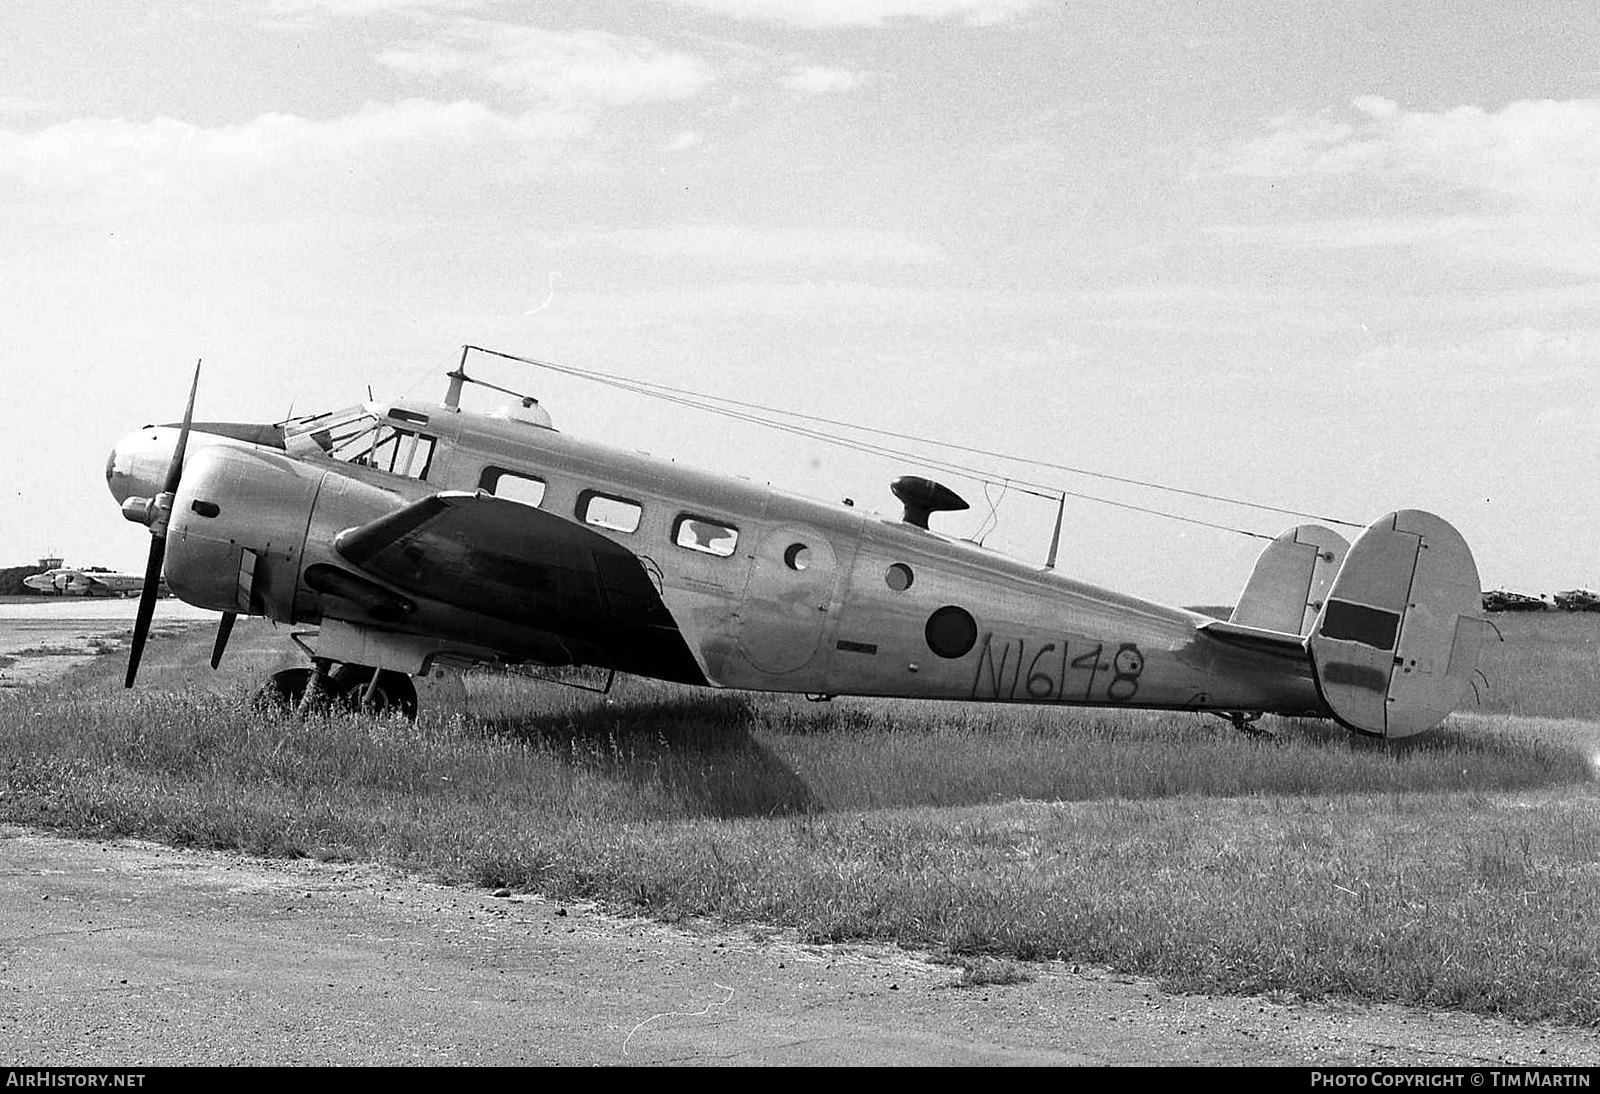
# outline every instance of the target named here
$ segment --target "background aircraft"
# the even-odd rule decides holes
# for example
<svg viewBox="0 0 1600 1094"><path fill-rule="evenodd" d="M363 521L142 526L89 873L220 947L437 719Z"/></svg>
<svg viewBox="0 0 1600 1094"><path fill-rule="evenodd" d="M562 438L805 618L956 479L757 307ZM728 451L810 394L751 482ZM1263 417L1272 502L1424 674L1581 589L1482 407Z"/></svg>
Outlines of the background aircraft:
<svg viewBox="0 0 1600 1094"><path fill-rule="evenodd" d="M1574 589L1555 593L1554 598L1556 606L1563 610L1570 611L1600 611L1600 596L1588 590L1582 589Z"/></svg>
<svg viewBox="0 0 1600 1094"><path fill-rule="evenodd" d="M415 711L412 676L479 663L593 666L700 685L785 692L1193 710L1221 714L1243 727L1264 713L1333 718L1362 733L1400 738L1435 726L1471 689L1483 630L1478 573L1467 545L1446 521L1415 509L1387 513L1349 541L1321 524L1302 524L1269 541L1229 621L1142 600L1066 578L1054 570L1055 545L1042 568L930 530L930 517L967 504L942 484L910 474L891 483L904 511L898 520L564 435L534 399L466 375L467 350L442 403L376 402L271 426L231 422L191 426L198 367L182 425L139 429L116 445L107 467L108 486L128 519L149 526L152 544L126 682L133 685L161 573L184 601L223 612L212 662L217 664L238 613L318 626L297 636L313 665L276 674L270 689L289 702L325 691L357 702ZM492 415L463 410L459 398L469 382L515 396L520 403Z"/></svg>
<svg viewBox="0 0 1600 1094"><path fill-rule="evenodd" d="M23 578L23 585L44 594L88 596L125 596L142 592L145 580L143 575L121 573L95 568L82 569L66 567L57 567Z"/></svg>

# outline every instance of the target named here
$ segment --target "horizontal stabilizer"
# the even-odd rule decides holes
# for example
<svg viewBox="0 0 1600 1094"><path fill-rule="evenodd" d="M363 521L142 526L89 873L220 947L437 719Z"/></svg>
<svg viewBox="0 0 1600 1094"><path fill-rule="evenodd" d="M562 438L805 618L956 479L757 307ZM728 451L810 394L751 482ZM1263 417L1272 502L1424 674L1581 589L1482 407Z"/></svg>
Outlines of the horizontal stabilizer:
<svg viewBox="0 0 1600 1094"><path fill-rule="evenodd" d="M1307 524L1286 531L1273 540L1261 554L1228 622L1238 625L1303 636L1309 634L1319 614L1328 591L1349 549L1349 542L1337 532L1319 525Z"/></svg>
<svg viewBox="0 0 1600 1094"><path fill-rule="evenodd" d="M1339 722L1361 732L1393 738L1414 735L1436 726L1464 697L1477 666L1481 632L1479 575L1471 553L1461 535L1442 518L1417 510L1404 510L1389 514L1373 524L1352 544L1308 639L1318 689Z"/></svg>
<svg viewBox="0 0 1600 1094"><path fill-rule="evenodd" d="M1303 663L1307 658L1304 639L1294 634L1242 625L1230 621L1212 620L1201 624L1197 630L1215 640L1234 647L1277 656Z"/></svg>

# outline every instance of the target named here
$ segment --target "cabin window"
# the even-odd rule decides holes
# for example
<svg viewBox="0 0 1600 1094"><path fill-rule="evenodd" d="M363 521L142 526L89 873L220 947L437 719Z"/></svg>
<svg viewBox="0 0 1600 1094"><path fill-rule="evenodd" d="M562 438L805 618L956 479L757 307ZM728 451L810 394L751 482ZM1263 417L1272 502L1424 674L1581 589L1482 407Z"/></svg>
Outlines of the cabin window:
<svg viewBox="0 0 1600 1094"><path fill-rule="evenodd" d="M682 513L674 523L673 540L680 547L721 557L729 557L734 553L738 536L737 529L702 517Z"/></svg>
<svg viewBox="0 0 1600 1094"><path fill-rule="evenodd" d="M885 576L887 586L893 591L900 592L909 588L914 580L914 574L910 567L904 564L896 563L888 567Z"/></svg>
<svg viewBox="0 0 1600 1094"><path fill-rule="evenodd" d="M542 504L546 490L546 482L541 478L494 467L486 467L480 477L479 489L496 496L537 508Z"/></svg>
<svg viewBox="0 0 1600 1094"><path fill-rule="evenodd" d="M807 545L800 543L794 543L785 550L783 557L784 562L787 567L797 572L804 572L810 564L810 551Z"/></svg>
<svg viewBox="0 0 1600 1094"><path fill-rule="evenodd" d="M631 534L639 527L643 508L636 502L623 498L585 490L579 497L577 513L582 520L591 525Z"/></svg>

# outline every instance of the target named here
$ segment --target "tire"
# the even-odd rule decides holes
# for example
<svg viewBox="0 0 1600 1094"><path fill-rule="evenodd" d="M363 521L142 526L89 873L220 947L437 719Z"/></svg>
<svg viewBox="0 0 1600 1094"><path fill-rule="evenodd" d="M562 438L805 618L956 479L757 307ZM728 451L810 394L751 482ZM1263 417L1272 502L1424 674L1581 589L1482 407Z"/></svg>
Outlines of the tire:
<svg viewBox="0 0 1600 1094"><path fill-rule="evenodd" d="M369 701L365 695L374 670L369 666L341 664L329 672L324 686L328 689L326 695L316 697L319 703L335 702L342 708L353 712L359 709L371 714L397 713L414 721L418 708L417 692L411 678L403 673L385 670L378 673L378 684ZM257 702L282 710L294 711L300 709L314 672L311 668L301 667L282 670L273 674L257 694Z"/></svg>
<svg viewBox="0 0 1600 1094"><path fill-rule="evenodd" d="M293 710L299 707L312 675L312 668L291 668L274 673L262 687L256 696L259 703L281 709Z"/></svg>
<svg viewBox="0 0 1600 1094"><path fill-rule="evenodd" d="M337 697L351 710L361 709L365 713L376 714L397 713L414 721L418 708L418 696L413 682L407 674L391 670L377 671L377 685L368 697L367 692L375 670L369 666L342 664L332 671L329 678Z"/></svg>

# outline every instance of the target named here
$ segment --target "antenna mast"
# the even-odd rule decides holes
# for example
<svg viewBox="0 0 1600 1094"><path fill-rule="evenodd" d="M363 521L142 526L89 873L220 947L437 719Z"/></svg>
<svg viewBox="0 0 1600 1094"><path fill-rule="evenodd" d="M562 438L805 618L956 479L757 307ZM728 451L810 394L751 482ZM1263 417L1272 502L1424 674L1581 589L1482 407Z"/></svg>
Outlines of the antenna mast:
<svg viewBox="0 0 1600 1094"><path fill-rule="evenodd" d="M465 365L468 354L472 347L463 344L461 359L456 369L446 375L450 382L443 405L446 409L459 410L460 398L464 384L470 379L465 371Z"/></svg>

